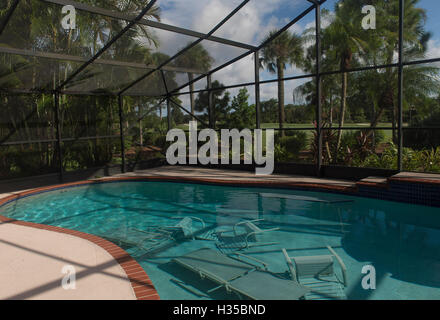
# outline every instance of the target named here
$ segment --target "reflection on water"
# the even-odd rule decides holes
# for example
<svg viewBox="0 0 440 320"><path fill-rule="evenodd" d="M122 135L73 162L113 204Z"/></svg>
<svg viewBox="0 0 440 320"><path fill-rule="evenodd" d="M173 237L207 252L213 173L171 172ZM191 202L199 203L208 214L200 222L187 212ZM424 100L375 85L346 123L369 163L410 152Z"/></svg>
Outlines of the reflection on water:
<svg viewBox="0 0 440 320"><path fill-rule="evenodd" d="M440 209L429 207L323 193L257 188L240 188L191 184L148 182L130 182L86 186L69 189L68 192L56 191L24 199L1 208L1 214L14 218L73 229L108 237L134 255L150 275L162 298L167 299L187 299L228 298L228 296L206 295L203 291L205 282L198 280L170 263L171 259L202 247L217 249L213 235L219 230L231 229L236 223L244 220L265 219L258 224L263 229L276 227L280 230L261 234L256 241L276 243L268 246L255 246L242 251L247 254L267 262L272 272L286 273L287 268L281 252L285 247L291 256L299 256L327 254L326 246L331 245L342 258L348 269L349 283L345 294L352 299L440 299ZM202 235L194 240L174 241L152 255L139 254L143 249L137 244L141 235L132 230L151 230L176 223L175 217L193 216L202 218L206 225ZM366 291L361 288L362 267L368 264L374 265L377 272L377 291ZM274 194L314 197L330 203L260 196L268 192ZM194 285L198 295L181 285L182 281ZM331 203L332 199L349 199L351 202Z"/></svg>

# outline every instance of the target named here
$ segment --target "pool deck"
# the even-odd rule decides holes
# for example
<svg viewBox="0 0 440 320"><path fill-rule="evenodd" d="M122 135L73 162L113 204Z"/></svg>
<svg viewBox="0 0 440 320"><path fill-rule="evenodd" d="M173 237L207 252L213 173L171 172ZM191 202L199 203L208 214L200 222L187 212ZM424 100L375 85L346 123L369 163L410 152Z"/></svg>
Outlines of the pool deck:
<svg viewBox="0 0 440 320"><path fill-rule="evenodd" d="M141 266L123 250L115 245L101 238L76 231L8 219L0 215L0 295L0 299L56 299L143 300L160 299L151 281ZM166 166L157 168L115 175L105 178L87 177L66 186L110 180L141 179L147 177L152 180L164 180L232 184L236 185L290 186L347 192L351 192L360 184L379 186L387 185L388 178L372 177L359 181L355 181L287 175L256 176L253 172L247 172L231 170L218 170L196 167L177 167ZM35 189L36 179L22 179L7 182L7 192L0 193L0 205L7 200L33 193L37 190L50 190L60 183L49 179L45 182L41 177L39 188ZM440 184L440 175L431 175L402 173L391 178ZM64 276L62 269L66 266L74 266L76 271L76 290L63 290L61 283Z"/></svg>
<svg viewBox="0 0 440 320"><path fill-rule="evenodd" d="M124 270L108 252L99 246L89 241L70 235L17 225L3 222L0 226L0 299L20 300L24 299L71 300L93 300L97 299L114 300L135 300L136 296ZM61 272L65 266L72 266L76 273L76 289L66 290L62 288L62 280L69 271L65 270L65 275Z"/></svg>
<svg viewBox="0 0 440 320"><path fill-rule="evenodd" d="M281 185L293 184L298 185L314 185L324 187L330 187L346 189L356 187L356 182L352 181L326 178L322 178L294 175L275 174L267 176L258 176L253 172L230 170L211 169L196 167L187 167L179 166L175 167L169 166L164 166L157 168L137 171L113 176L113 178L136 177L140 178L145 177L171 178L173 179L178 178L187 180L213 182L228 182L240 184L241 183L272 185L276 184Z"/></svg>

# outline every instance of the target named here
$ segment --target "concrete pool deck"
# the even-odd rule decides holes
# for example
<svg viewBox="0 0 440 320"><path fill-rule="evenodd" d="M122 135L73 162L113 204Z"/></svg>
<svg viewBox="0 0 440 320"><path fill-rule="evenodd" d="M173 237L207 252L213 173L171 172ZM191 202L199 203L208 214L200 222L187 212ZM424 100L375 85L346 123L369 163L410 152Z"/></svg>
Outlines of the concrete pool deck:
<svg viewBox="0 0 440 320"><path fill-rule="evenodd" d="M240 181L244 180L248 181L267 182L277 182L281 183L285 182L308 183L312 183L337 186L350 187L355 185L354 181L326 178L320 178L296 175L276 174L265 176L257 176L254 172L250 172L233 170L213 169L197 167L187 167L179 166L177 167L167 166L157 168L137 171L124 174L115 175L115 177L149 176L168 177L181 177L206 179Z"/></svg>
<svg viewBox="0 0 440 320"><path fill-rule="evenodd" d="M23 299L66 300L93 300L97 299L114 300L135 300L136 296L124 270L108 252L94 243L74 236L7 223L2 223L0 227L0 300L8 299L19 300ZM76 272L76 288L72 290L65 290L62 286L62 280L68 272L62 273L64 266L73 266Z"/></svg>
<svg viewBox="0 0 440 320"><path fill-rule="evenodd" d="M0 215L0 287L0 299L130 299L160 299L146 272L124 250L101 238L76 231L24 222L10 220ZM292 186L308 189L331 190L347 193L355 192L358 185L372 185L376 187L386 186L388 178L372 177L359 181L354 181L293 175L256 176L253 172L211 169L196 167L178 167L165 166L157 168L144 170L102 178L92 176L64 186L78 185L108 180L124 180L148 178L152 180L179 181L251 185L277 186L281 187ZM8 191L0 194L0 203L34 193L38 190L49 190L57 187L59 182L48 182L35 189L35 181L31 178L8 182ZM63 277L62 268L67 265L75 266L77 274L77 290L64 290L61 285ZM403 180L428 181L436 184L440 183L439 175L428 175L403 173L389 179Z"/></svg>

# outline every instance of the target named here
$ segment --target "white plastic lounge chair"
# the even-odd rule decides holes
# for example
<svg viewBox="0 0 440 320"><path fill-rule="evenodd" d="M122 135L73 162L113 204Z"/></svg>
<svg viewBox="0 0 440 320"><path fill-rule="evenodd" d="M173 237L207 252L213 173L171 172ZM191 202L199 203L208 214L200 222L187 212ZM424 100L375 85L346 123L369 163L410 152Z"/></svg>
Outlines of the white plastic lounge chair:
<svg viewBox="0 0 440 320"><path fill-rule="evenodd" d="M219 285L207 292L210 293L224 287L229 293L236 293L240 298L245 297L255 300L294 300L303 297L309 290L295 281L280 278L266 270L267 265L263 262L257 259L237 253L234 254L249 259L262 264L265 267L262 269L251 263L246 262L240 259L236 259L209 248L203 248L174 259L172 261L199 275L203 279L208 279Z"/></svg>
<svg viewBox="0 0 440 320"><path fill-rule="evenodd" d="M257 219L255 220L248 220L239 222L235 224L232 230L218 231L216 233L218 240L217 247L220 249L243 249L256 246L263 246L276 244L278 242L257 242L257 235L268 232L275 231L279 230L279 228L263 229L259 228L255 223L256 222L264 221L264 219Z"/></svg>
<svg viewBox="0 0 440 320"><path fill-rule="evenodd" d="M311 290L305 295L305 300L347 299L344 289L347 285L347 274L346 267L342 260L330 246L327 247L331 254L329 255L310 256L290 257L285 249L282 249L284 255L291 275L292 279ZM334 270L334 258L341 268L342 274L342 279L338 279Z"/></svg>

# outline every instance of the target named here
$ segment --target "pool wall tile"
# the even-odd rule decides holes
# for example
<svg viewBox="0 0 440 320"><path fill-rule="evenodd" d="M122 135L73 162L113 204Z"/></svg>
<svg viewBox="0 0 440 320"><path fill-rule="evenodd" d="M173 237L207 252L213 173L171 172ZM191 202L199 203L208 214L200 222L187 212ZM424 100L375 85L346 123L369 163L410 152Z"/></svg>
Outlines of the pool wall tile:
<svg viewBox="0 0 440 320"><path fill-rule="evenodd" d="M371 198L415 204L440 207L440 184L436 183L427 183L424 181L412 181L390 178L385 186L378 186L373 184L363 183L358 183L358 195L361 196Z"/></svg>

